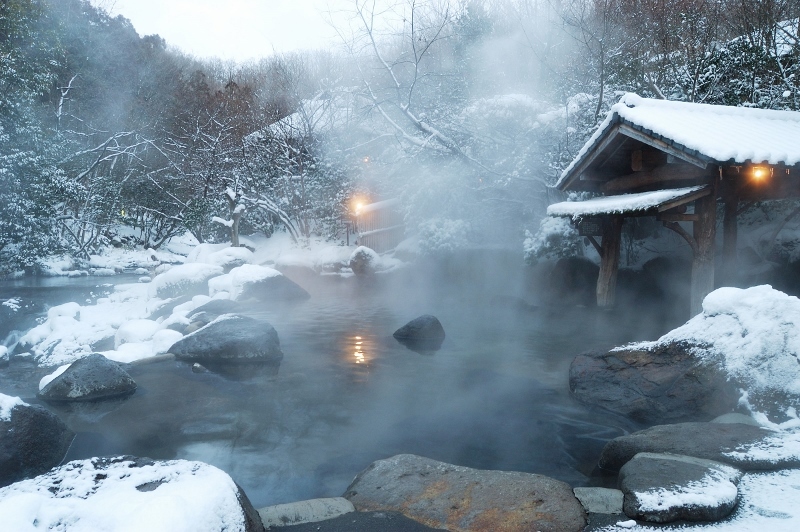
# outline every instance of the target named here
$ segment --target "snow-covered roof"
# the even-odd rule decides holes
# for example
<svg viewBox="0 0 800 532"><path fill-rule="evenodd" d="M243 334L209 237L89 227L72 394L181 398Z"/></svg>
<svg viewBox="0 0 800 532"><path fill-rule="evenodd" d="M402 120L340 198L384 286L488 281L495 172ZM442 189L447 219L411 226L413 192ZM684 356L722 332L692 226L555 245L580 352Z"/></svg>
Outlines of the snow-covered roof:
<svg viewBox="0 0 800 532"><path fill-rule="evenodd" d="M693 200L708 194L708 186L696 186L676 189L670 189L593 198L585 201L570 201L553 204L548 207L547 212L549 216L571 217L575 219L587 216L644 212L653 209L661 209L666 206L673 207Z"/></svg>
<svg viewBox="0 0 800 532"><path fill-rule="evenodd" d="M628 92L611 109L605 119L563 173L556 186L563 189L572 179L585 158L620 124L628 126L659 143L664 143L676 151L682 153L696 161L721 164L726 163L732 164L757 163L795 165L800 164L800 112L771 110L680 102L644 98Z"/></svg>

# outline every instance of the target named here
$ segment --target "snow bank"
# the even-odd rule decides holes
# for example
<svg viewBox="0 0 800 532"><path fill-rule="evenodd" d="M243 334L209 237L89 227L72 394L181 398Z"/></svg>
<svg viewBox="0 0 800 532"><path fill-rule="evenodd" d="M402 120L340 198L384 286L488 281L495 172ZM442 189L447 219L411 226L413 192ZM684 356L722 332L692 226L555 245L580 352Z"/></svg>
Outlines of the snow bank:
<svg viewBox="0 0 800 532"><path fill-rule="evenodd" d="M115 336L115 349L121 345L127 343L143 342L152 338L155 333L161 329L161 325L153 320L144 319L131 320L121 325L117 330Z"/></svg>
<svg viewBox="0 0 800 532"><path fill-rule="evenodd" d="M189 252L186 258L186 263L207 263L210 255L214 253L230 247L230 244L225 243L221 244L214 244L204 243L196 246Z"/></svg>
<svg viewBox="0 0 800 532"><path fill-rule="evenodd" d="M18 397L14 397L5 395L0 392L0 421L10 421L11 417L11 410L16 406L29 406L25 403Z"/></svg>
<svg viewBox="0 0 800 532"><path fill-rule="evenodd" d="M155 531L244 530L244 516L237 496L238 488L229 476L215 467L199 462L175 460L134 467L131 461L120 459L106 460L113 463L101 467L99 459L72 461L35 478L18 482L0 490L0 518L6 531L27 532L53 529L74 532L91 532L103 530Z"/></svg>
<svg viewBox="0 0 800 532"><path fill-rule="evenodd" d="M704 299L702 312L680 327L671 331L654 342L643 342L618 348L649 350L671 343L685 342L692 346L692 351L699 358L720 364L730 377L751 393L771 394L776 392L800 397L800 299L775 290L769 284L745 289L726 287L715 290Z"/></svg>
<svg viewBox="0 0 800 532"><path fill-rule="evenodd" d="M69 303L50 308L46 321L27 332L20 340L20 344L30 350L38 364L42 366L55 366L70 363L92 352L92 344L116 335L117 329L130 320L143 319L162 304L161 300L148 298L148 285L139 284L117 285L117 290L105 298L99 299L95 305L82 306L75 303Z"/></svg>
<svg viewBox="0 0 800 532"><path fill-rule="evenodd" d="M209 295L213 297L215 295L222 292L227 292L230 298L235 300L241 295L244 284L257 282L265 279L282 275L278 270L264 266L246 264L233 269L227 274L215 277L208 281Z"/></svg>
<svg viewBox="0 0 800 532"><path fill-rule="evenodd" d="M311 269L318 272L330 270L347 263L350 255L355 246L343 246L320 239L312 238L300 245L293 242L287 233L275 233L270 238L258 237L251 237L241 239L256 250L251 262L255 264L268 264L277 268L286 267L302 267Z"/></svg>

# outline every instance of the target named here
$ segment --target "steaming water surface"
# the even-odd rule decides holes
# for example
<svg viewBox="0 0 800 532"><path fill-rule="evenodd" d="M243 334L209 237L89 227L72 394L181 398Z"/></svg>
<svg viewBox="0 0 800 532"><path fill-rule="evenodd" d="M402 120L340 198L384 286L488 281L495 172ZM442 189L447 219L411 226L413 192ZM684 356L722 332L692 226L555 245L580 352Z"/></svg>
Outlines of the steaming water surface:
<svg viewBox="0 0 800 532"><path fill-rule="evenodd" d="M604 442L635 427L625 421L577 404L568 394L567 370L574 355L594 347L606 347L655 333L633 330L624 320L591 310L544 311L525 304L520 297L528 298L520 266L472 265L467 272L445 268L424 274L411 270L371 279L294 276L313 296L298 304L268 305L249 314L270 322L277 329L285 356L279 367L252 371L236 376L192 372L186 363L161 362L129 368L139 387L135 395L119 403L52 408L79 434L66 459L113 454L131 454L161 459L181 458L206 461L225 470L242 486L256 507L315 497L341 495L354 476L373 461L399 453L413 453L456 464L480 468L525 471L548 475L578 485L594 482L589 478ZM419 354L393 340L392 331L424 312L438 316L448 336L438 353ZM0 392L21 394L27 402L35 402L36 383L43 371L16 364L0 373Z"/></svg>

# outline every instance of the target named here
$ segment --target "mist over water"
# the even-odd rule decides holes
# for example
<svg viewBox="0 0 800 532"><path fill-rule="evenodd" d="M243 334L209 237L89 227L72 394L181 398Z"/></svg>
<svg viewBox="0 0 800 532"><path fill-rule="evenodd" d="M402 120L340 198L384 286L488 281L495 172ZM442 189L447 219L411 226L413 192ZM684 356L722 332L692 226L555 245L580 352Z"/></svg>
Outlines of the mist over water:
<svg viewBox="0 0 800 532"><path fill-rule="evenodd" d="M524 266L517 254L494 251L461 253L444 262L413 265L401 271L368 279L288 273L312 294L310 300L290 305L266 305L249 315L269 321L278 331L285 356L279 368L265 368L234 376L192 372L188 364L167 361L130 367L129 372L139 385L135 395L119 403L69 406L51 406L78 435L66 460L106 455L130 454L158 459L179 458L206 461L226 471L242 486L256 507L343 493L355 475L373 461L400 453L412 453L464 466L540 473L578 485L602 483L591 475L602 447L607 440L638 427L630 422L580 405L569 396L567 379L569 364L576 354L592 348L606 348L635 339L652 338L659 326L655 323L650 330L632 329L626 318L590 309L537 308L532 269ZM439 352L417 354L396 341L391 334L406 322L426 312L438 316L448 335ZM3 371L4 390L12 390L34 403L39 371L20 363L14 372Z"/></svg>

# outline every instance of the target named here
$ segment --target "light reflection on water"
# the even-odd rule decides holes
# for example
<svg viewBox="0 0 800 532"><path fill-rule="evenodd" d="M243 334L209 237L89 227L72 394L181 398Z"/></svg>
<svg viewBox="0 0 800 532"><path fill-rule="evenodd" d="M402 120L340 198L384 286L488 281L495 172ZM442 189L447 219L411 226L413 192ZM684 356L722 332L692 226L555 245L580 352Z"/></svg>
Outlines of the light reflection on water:
<svg viewBox="0 0 800 532"><path fill-rule="evenodd" d="M183 458L206 461L227 471L244 489L256 507L322 496L340 496L354 476L374 460L400 453L413 453L466 466L542 473L578 485L586 482L604 442L632 428L630 424L575 403L567 392L567 372L572 356L587 349L634 339L610 318L588 311L553 312L525 311L494 297L495 287L480 282L444 283L407 274L385 279L296 279L313 294L310 300L291 305L267 305L249 315L268 321L277 329L285 356L279 368L255 372L238 381L213 373L193 374L188 365L173 362L134 367L130 372L140 387L133 397L104 411L57 410L79 436L70 452L69 459L108 454L132 454L159 459ZM448 334L439 352L422 356L393 340L393 331L424 312L438 316ZM20 382L20 372L0 373L0 387L11 377L16 388L27 388L26 400L35 402L35 380ZM517 293L517 286L509 282L508 290Z"/></svg>

